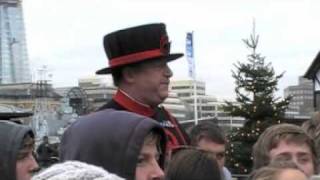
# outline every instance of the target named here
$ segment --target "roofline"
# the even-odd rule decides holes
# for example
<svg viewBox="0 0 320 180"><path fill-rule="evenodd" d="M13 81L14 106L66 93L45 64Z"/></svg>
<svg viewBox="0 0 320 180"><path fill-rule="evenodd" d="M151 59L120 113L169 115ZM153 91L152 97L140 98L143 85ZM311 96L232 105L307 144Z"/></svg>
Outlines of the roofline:
<svg viewBox="0 0 320 180"><path fill-rule="evenodd" d="M320 68L320 50L310 66L309 67L304 76L302 77L309 79L311 79L312 80L315 76L317 72Z"/></svg>
<svg viewBox="0 0 320 180"><path fill-rule="evenodd" d="M33 114L32 112L28 112L16 113L12 113L8 112L10 113L0 113L0 119L3 120L8 120L12 118L19 118L32 116Z"/></svg>

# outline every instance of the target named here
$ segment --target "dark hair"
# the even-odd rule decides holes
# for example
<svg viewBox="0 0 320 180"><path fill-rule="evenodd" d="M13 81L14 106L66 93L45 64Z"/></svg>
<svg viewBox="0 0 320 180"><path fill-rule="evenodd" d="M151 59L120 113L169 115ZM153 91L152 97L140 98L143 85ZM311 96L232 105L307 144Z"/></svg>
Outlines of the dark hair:
<svg viewBox="0 0 320 180"><path fill-rule="evenodd" d="M175 153L173 155L166 172L166 180L198 180L196 179L203 180L222 180L222 172L221 172L217 162L212 153L202 150L191 148L186 149L182 149Z"/></svg>
<svg viewBox="0 0 320 180"><path fill-rule="evenodd" d="M195 126L192 128L190 133L191 145L196 146L197 146L200 140L204 138L214 142L218 144L226 144L226 140L225 135L223 131L219 126L214 123L210 122L205 122Z"/></svg>
<svg viewBox="0 0 320 180"><path fill-rule="evenodd" d="M166 140L161 136L161 132L160 132L156 129L152 129L144 138L144 144L154 144L157 148L157 150L160 156L158 162L159 165L163 170L165 166L165 154L164 149L163 147Z"/></svg>
<svg viewBox="0 0 320 180"><path fill-rule="evenodd" d="M19 149L17 157L17 160L20 160L26 157L27 157L31 150L32 151L33 151L35 143L33 136L34 135L28 134L27 133L24 137Z"/></svg>
<svg viewBox="0 0 320 180"><path fill-rule="evenodd" d="M140 67L141 63L136 63L132 64L118 68L112 69L111 75L112 73L113 82L114 86L119 87L120 84L123 79L123 71L124 69L129 67L130 68L137 69L137 67Z"/></svg>

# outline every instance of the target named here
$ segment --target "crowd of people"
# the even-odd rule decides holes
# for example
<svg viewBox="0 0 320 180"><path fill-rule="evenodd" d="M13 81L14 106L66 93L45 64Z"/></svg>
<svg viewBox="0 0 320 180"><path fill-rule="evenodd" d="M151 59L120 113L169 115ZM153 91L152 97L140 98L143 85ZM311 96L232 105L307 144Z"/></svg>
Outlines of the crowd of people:
<svg viewBox="0 0 320 180"><path fill-rule="evenodd" d="M73 179L98 180L196 180L231 180L232 176L225 164L225 155L227 140L223 131L216 123L206 122L196 125L187 133L170 112L160 105L168 96L170 79L173 74L167 63L182 57L183 53L170 53L170 43L164 23L157 24L150 24L119 30L106 35L103 41L105 51L109 60L109 67L98 70L96 74L111 74L115 85L118 89L112 100L104 105L96 112L81 117L67 128L62 137L59 149L59 153L50 148L47 137L44 137L43 142L36 151L39 156L34 157L35 147L34 132L27 126L7 121L0 121L0 177L4 180L69 180ZM305 180L318 173L318 147L313 138L317 133L310 134L306 130L311 127L306 125L302 127L290 124L281 124L271 126L263 132L253 148L253 157L254 167L248 179L253 180ZM59 162L52 165L52 154L59 154Z"/></svg>

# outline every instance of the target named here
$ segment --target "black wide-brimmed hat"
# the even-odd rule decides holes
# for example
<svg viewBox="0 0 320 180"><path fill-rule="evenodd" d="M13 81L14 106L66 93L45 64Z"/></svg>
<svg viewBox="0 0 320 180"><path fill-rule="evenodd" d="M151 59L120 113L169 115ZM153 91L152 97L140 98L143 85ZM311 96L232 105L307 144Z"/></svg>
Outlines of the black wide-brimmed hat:
<svg viewBox="0 0 320 180"><path fill-rule="evenodd" d="M136 63L144 61L152 60L157 59L167 61L171 61L183 56L183 53L178 53L170 54L170 44L166 30L166 26L162 22L157 24L150 24L134 27L129 28L113 32L104 36L104 48L109 60L109 67L104 68L97 71L96 74L110 74L113 69Z"/></svg>

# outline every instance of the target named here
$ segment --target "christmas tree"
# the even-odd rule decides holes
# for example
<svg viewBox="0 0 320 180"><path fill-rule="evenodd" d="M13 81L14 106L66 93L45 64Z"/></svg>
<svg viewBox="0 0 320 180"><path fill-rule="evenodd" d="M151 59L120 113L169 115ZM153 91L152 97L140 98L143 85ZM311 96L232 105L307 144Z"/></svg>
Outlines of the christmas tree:
<svg viewBox="0 0 320 180"><path fill-rule="evenodd" d="M229 145L227 151L226 166L235 174L246 174L250 172L252 167L252 155L251 157L252 148L259 136L265 129L273 124L280 123L288 106L291 97L284 99L279 98L274 95L277 89L278 80L285 74L276 75L271 63L265 63L265 57L261 56L257 51L259 36L255 34L255 27L253 27L253 31L249 39L242 40L250 51L250 53L247 57L247 62L245 63L238 62L235 65L236 71L232 71L232 76L235 80L236 86L235 90L236 96L236 103L227 101L223 109L234 117L242 117L245 119L245 123L243 127L231 130L230 134L228 135Z"/></svg>

